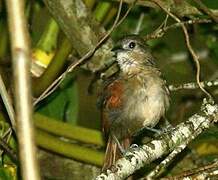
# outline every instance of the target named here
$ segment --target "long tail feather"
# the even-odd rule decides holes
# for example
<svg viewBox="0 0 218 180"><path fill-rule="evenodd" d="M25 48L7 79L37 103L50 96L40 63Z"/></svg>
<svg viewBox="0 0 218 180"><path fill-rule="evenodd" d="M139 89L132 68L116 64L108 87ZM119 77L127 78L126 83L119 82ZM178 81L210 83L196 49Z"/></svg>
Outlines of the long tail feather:
<svg viewBox="0 0 218 180"><path fill-rule="evenodd" d="M117 158L118 154L117 145L111 136L110 135L107 143L107 145L105 155L104 163L102 169L102 171L106 171L105 170L110 168L115 162Z"/></svg>
<svg viewBox="0 0 218 180"><path fill-rule="evenodd" d="M119 158L123 157L122 156L121 152L115 140L110 136L109 136L106 149L104 163L102 169L102 171L106 171L104 170L111 168ZM130 145L130 140L131 139L127 138L125 139L121 142L120 143L122 147L122 149L126 150Z"/></svg>

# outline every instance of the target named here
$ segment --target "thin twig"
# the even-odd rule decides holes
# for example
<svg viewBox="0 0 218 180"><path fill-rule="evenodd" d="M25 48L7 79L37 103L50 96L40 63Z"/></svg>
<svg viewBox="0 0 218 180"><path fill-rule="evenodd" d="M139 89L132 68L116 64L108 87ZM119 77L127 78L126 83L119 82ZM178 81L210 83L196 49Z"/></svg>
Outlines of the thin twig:
<svg viewBox="0 0 218 180"><path fill-rule="evenodd" d="M39 102L51 94L60 84L68 73L73 71L73 69L86 60L94 54L95 52L101 45L110 35L114 30L116 27L120 25L129 13L133 6L135 1L132 4L128 9L122 18L119 20L122 8L123 0L121 0L119 4L119 6L116 18L112 26L108 31L100 40L94 48L89 51L80 59L74 63L69 66L66 71L59 76L42 94L34 101L34 106Z"/></svg>
<svg viewBox="0 0 218 180"><path fill-rule="evenodd" d="M12 129L10 126L3 134L1 137L4 141L8 144L12 134ZM1 157L4 152L4 149L0 151L0 155ZM9 147L8 147L9 149L11 148Z"/></svg>
<svg viewBox="0 0 218 180"><path fill-rule="evenodd" d="M213 99L210 93L209 93L201 86L200 81L200 67L199 58L196 54L190 43L190 40L188 32L184 24L182 24L180 19L173 14L167 9L163 6L161 1L159 0L151 0L154 2L164 11L176 21L179 23L181 23L181 26L184 33L186 44L187 47L196 65L197 70L196 75L196 80L198 84L200 89L206 94L211 101L213 101Z"/></svg>
<svg viewBox="0 0 218 180"><path fill-rule="evenodd" d="M192 176L197 174L204 173L210 171L210 172L214 170L217 170L218 166L218 161L215 162L211 164L207 165L206 165L202 167L200 167L190 170L184 172L178 175L172 176L161 178L163 180L174 180L183 178Z"/></svg>
<svg viewBox="0 0 218 180"><path fill-rule="evenodd" d="M16 154L17 153L13 151L13 148L12 150L4 140L0 138L0 147L15 161L19 160L18 159Z"/></svg>
<svg viewBox="0 0 218 180"><path fill-rule="evenodd" d="M171 25L165 27L159 28L150 34L147 35L143 38L146 40L152 39L156 39L162 37L168 30L178 28L176 27L181 27L181 24L188 25L195 24L210 23L213 21L209 19L191 19L193 20L184 21L180 23L178 22Z"/></svg>
<svg viewBox="0 0 218 180"><path fill-rule="evenodd" d="M174 91L186 89L198 89L199 87L199 85L198 84L194 82L189 82L191 83L187 83L176 85L169 85L168 88L170 91ZM218 86L218 79L211 81L206 81L200 82L201 86L204 87L209 87Z"/></svg>
<svg viewBox="0 0 218 180"><path fill-rule="evenodd" d="M160 30L166 28L166 27L169 16L167 13L166 16L164 20L154 32L155 34L160 31L162 31Z"/></svg>
<svg viewBox="0 0 218 180"><path fill-rule="evenodd" d="M167 23L169 15L167 14L164 20L159 26L159 27L150 34L146 35L144 38L145 42L146 41L150 39L154 39L159 38L163 36L167 30L166 27L167 29Z"/></svg>
<svg viewBox="0 0 218 180"><path fill-rule="evenodd" d="M208 7L204 5L201 0L193 0L199 7L199 9L209 16L212 17L210 18L214 20L212 21L216 21L214 22L218 23L218 16L214 15L212 11L208 8L206 8Z"/></svg>
<svg viewBox="0 0 218 180"><path fill-rule="evenodd" d="M142 12L140 15L137 25L134 31L134 34L139 34L140 33L143 22L145 14Z"/></svg>
<svg viewBox="0 0 218 180"><path fill-rule="evenodd" d="M119 23L118 21L114 28L117 28L125 19L128 15L131 10L134 6L137 1L138 0L133 0L133 3L132 1L129 7L126 12L119 21Z"/></svg>
<svg viewBox="0 0 218 180"><path fill-rule="evenodd" d="M14 109L12 105L12 101L10 96L9 95L7 91L1 75L0 73L0 93L6 109L11 123L13 129L16 133L16 124L14 114Z"/></svg>

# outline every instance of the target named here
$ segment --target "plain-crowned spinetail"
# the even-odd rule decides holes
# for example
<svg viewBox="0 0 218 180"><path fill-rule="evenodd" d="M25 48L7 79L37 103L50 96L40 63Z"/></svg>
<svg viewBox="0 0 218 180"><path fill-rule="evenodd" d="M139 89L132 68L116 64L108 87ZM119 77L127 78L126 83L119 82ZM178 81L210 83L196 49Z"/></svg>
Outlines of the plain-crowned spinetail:
<svg viewBox="0 0 218 180"><path fill-rule="evenodd" d="M125 150L130 146L133 136L145 127L153 128L158 123L160 119L165 113L169 106L169 94L165 82L162 78L160 70L156 67L155 60L143 39L135 35L131 35L125 37L118 42L115 47L116 60L118 63L120 70L115 76L106 81L101 98L102 100L102 120L103 130L107 139L106 153L103 168L103 170L110 168L121 155L120 146Z"/></svg>

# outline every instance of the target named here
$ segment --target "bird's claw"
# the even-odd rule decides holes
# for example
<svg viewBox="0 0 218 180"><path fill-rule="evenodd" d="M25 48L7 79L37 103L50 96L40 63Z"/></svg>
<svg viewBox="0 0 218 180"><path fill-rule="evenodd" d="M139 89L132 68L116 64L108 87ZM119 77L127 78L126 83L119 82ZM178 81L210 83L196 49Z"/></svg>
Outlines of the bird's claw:
<svg viewBox="0 0 218 180"><path fill-rule="evenodd" d="M130 147L125 151L125 155L127 152L132 152L138 148L139 146L137 144L134 144L130 145Z"/></svg>
<svg viewBox="0 0 218 180"><path fill-rule="evenodd" d="M132 149L133 149L140 147L136 144L133 144L129 147Z"/></svg>

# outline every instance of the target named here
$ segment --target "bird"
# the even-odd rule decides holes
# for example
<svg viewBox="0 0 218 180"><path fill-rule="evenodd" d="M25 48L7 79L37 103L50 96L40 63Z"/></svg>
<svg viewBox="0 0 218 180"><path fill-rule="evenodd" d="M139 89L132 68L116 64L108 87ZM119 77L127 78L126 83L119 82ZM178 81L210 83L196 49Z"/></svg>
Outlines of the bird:
<svg viewBox="0 0 218 180"><path fill-rule="evenodd" d="M120 39L116 44L112 50L115 54L115 59L120 70L116 74L105 81L102 92L100 96L101 102L101 115L103 132L107 141L104 163L103 164L102 171L113 167L115 163L130 146L136 134L146 128L154 128L159 121L165 114L169 106L169 92L166 85L166 81L162 78L162 74L156 65L155 60L148 45L146 43L139 35L127 35Z"/></svg>

